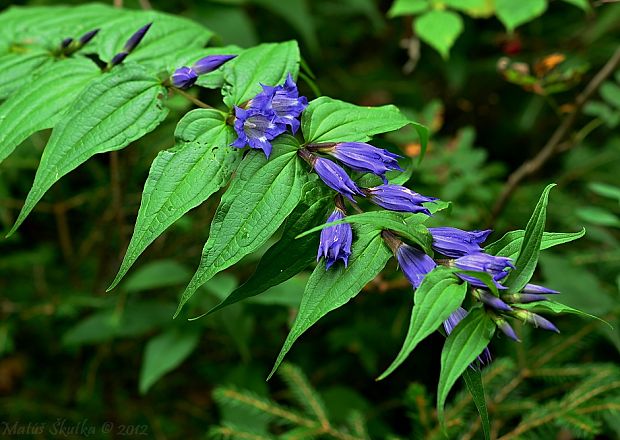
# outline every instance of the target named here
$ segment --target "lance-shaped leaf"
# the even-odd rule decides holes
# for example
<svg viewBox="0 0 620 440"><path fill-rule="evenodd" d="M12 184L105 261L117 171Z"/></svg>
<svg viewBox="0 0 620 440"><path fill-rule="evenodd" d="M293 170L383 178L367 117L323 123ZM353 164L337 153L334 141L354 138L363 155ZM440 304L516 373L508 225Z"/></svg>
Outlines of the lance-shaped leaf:
<svg viewBox="0 0 620 440"><path fill-rule="evenodd" d="M409 124L413 125L420 139L423 153L425 150L429 135L428 129L421 124L411 121L403 115L397 107L392 105L387 105L379 107L364 107L325 97L320 97L310 102L302 117L302 131L308 143L343 142L364 142L370 140L373 135L397 130Z"/></svg>
<svg viewBox="0 0 620 440"><path fill-rule="evenodd" d="M296 340L307 330L326 314L345 304L357 295L367 283L371 281L383 268L391 256L391 252L381 237L380 231L372 226L356 225L354 232L354 242L352 246L351 255L347 269L341 264L334 265L330 270L326 270L324 259L320 262L311 275L306 286L295 322L284 343L269 377L274 373Z"/></svg>
<svg viewBox="0 0 620 440"><path fill-rule="evenodd" d="M227 63L223 67L224 76L226 83L223 89L224 101L228 106L239 105L255 96L262 91L261 84L272 86L283 83L289 73L296 79L299 71L300 57L298 45L294 40L289 42L263 44L244 51L236 58Z"/></svg>
<svg viewBox="0 0 620 440"><path fill-rule="evenodd" d="M521 248L525 234L525 230L515 230L507 233L501 238L495 242L490 244L485 247L485 252L493 255L507 257L514 260L518 257L520 248ZM544 232L540 244L540 250L544 250L555 246L576 240L584 236L586 231L584 227L582 230L577 232L561 233Z"/></svg>
<svg viewBox="0 0 620 440"><path fill-rule="evenodd" d="M212 223L208 240L203 249L201 260L197 271L183 294L175 317L183 306L201 285L205 283L217 273L233 265L246 255L258 249L273 235L299 202L307 173L297 155L297 141L292 136L282 135L273 143L274 151L268 161L262 151L251 150L243 160L230 186L223 196Z"/></svg>
<svg viewBox="0 0 620 440"><path fill-rule="evenodd" d="M543 192L526 227L518 258L515 262L515 268L509 274L504 284L508 287L508 293L519 292L530 280L535 270L538 260L546 219L546 210L550 190L556 185L552 184L546 187Z"/></svg>
<svg viewBox="0 0 620 440"><path fill-rule="evenodd" d="M0 107L0 163L15 150L15 148L31 135L40 130L53 127L60 119L65 111L82 91L85 85L99 75L100 71L94 63L86 59L68 59L61 62L55 63L45 69L20 88L6 101Z"/></svg>
<svg viewBox="0 0 620 440"><path fill-rule="evenodd" d="M134 64L121 67L91 83L89 87L82 92L54 129L42 156L33 185L18 218L9 235L15 231L50 187L62 177L79 166L95 154L122 149L130 143L156 128L168 113L162 102L165 95L165 89L157 78L142 67Z"/></svg>
<svg viewBox="0 0 620 440"><path fill-rule="evenodd" d="M490 423L487 405L486 404L484 389L481 372L479 369L468 368L467 367L463 373L463 377L469 392L480 416L481 424L484 437L485 440L490 440Z"/></svg>
<svg viewBox="0 0 620 440"><path fill-rule="evenodd" d="M242 150L228 146L234 138L234 130L225 123L225 115L216 110L204 109L196 109L186 115L179 123L176 134L177 144L174 148L160 152L153 162L145 185L133 235L118 273L109 289L114 288L145 249L170 226L187 212L201 204L222 187L228 183L242 156Z"/></svg>
<svg viewBox="0 0 620 440"><path fill-rule="evenodd" d="M324 222L329 213L334 208L333 194L327 191L323 185L314 181L307 183L303 199L287 219L282 237L264 254L251 278L235 290L219 304L208 312L208 314L247 298L261 294L270 288L286 281L303 270L316 259L318 243L317 233L297 240L298 234L315 224Z"/></svg>
<svg viewBox="0 0 620 440"><path fill-rule="evenodd" d="M608 322L596 316L558 302L549 300L541 301L523 304L519 304L519 308L537 312L544 312L558 314L573 314L584 318L595 319L606 324L613 329L613 326Z"/></svg>
<svg viewBox="0 0 620 440"><path fill-rule="evenodd" d="M5 99L22 86L40 69L52 63L52 59L48 52L37 50L26 54L16 53L10 53L0 56L0 72L3 72L0 76L0 100Z"/></svg>
<svg viewBox="0 0 620 440"><path fill-rule="evenodd" d="M449 392L458 378L482 352L492 338L495 328L495 324L482 308L475 308L460 322L448 337L442 351L440 377L438 386L437 411L439 420L443 425L443 414L445 402Z"/></svg>
<svg viewBox="0 0 620 440"><path fill-rule="evenodd" d="M436 330L462 303L467 292L467 285L454 276L454 270L439 266L426 275L414 294L414 305L411 316L410 325L403 346L394 361L378 379L384 379L403 363L419 343Z"/></svg>

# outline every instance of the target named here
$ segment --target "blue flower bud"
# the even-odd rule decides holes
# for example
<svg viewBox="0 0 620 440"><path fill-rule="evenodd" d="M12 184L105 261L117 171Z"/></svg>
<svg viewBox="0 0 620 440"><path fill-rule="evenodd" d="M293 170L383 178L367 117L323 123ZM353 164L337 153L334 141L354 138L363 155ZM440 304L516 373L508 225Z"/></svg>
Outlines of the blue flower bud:
<svg viewBox="0 0 620 440"><path fill-rule="evenodd" d="M124 60L129 54L128 52L120 52L113 57L109 64L110 66L114 66L119 64L123 62Z"/></svg>
<svg viewBox="0 0 620 440"><path fill-rule="evenodd" d="M74 40L75 39L68 37L70 38L65 38L61 43L61 48L64 49L68 48Z"/></svg>
<svg viewBox="0 0 620 440"><path fill-rule="evenodd" d="M508 312L514 310L501 299L487 291L476 289L474 289L474 296L479 299L482 303L496 310Z"/></svg>
<svg viewBox="0 0 620 440"><path fill-rule="evenodd" d="M516 333L510 324L504 319L500 317L492 317L497 327L508 337L516 342L521 342Z"/></svg>
<svg viewBox="0 0 620 440"><path fill-rule="evenodd" d="M537 294L513 294L509 295L502 295L502 299L511 303L523 304L528 303L548 300L548 298L543 295Z"/></svg>
<svg viewBox="0 0 620 440"><path fill-rule="evenodd" d="M81 47L85 45L91 41L98 33L101 30L97 28L86 33L80 37L79 42Z"/></svg>
<svg viewBox="0 0 620 440"><path fill-rule="evenodd" d="M370 196L371 201L379 206L389 210L397 211L418 213L420 212L430 216L431 214L429 210L421 205L423 203L437 200L437 198L423 196L403 186L389 184L385 184L379 186L365 189L365 193Z"/></svg>
<svg viewBox="0 0 620 440"><path fill-rule="evenodd" d="M294 135L300 126L299 117L308 104L307 98L303 96L299 96L297 86L289 72L284 84L273 87L271 86L262 85L263 91L249 101L248 107L258 108L267 111L271 111L275 113L277 122L289 125Z"/></svg>
<svg viewBox="0 0 620 440"><path fill-rule="evenodd" d="M339 259L343 261L345 268L348 264L348 259L351 253L352 235L352 230L351 225L347 223L326 227L321 232L319 250L318 248L317 262L323 256L326 260L326 269L328 269ZM327 219L326 223L337 221L343 219L345 215L344 211L337 207Z"/></svg>
<svg viewBox="0 0 620 440"><path fill-rule="evenodd" d="M540 294L559 294L560 292L541 286L533 284L526 284L526 285L522 290L523 293Z"/></svg>
<svg viewBox="0 0 620 440"><path fill-rule="evenodd" d="M171 76L171 81L173 86L182 89L186 89L191 87L196 81L198 77L197 73L191 68L184 65L183 67L176 69L174 73Z"/></svg>
<svg viewBox="0 0 620 440"><path fill-rule="evenodd" d="M356 142L343 142L345 143L327 144L324 147L319 144L315 146L315 150L331 155L350 168L356 171L373 173L381 177L386 184L387 182L385 175L386 171L395 170L403 171L400 167L397 160L400 156L383 149L378 148L366 143Z"/></svg>
<svg viewBox="0 0 620 440"><path fill-rule="evenodd" d="M506 289L506 287L497 282L508 275L507 269L515 267L509 258L503 257L493 256L482 252L478 252L460 257L452 262L453 265L460 269L468 271L485 272L491 275L497 288L500 289ZM483 282L472 276L459 273L457 275L462 279L477 287L487 287Z"/></svg>
<svg viewBox="0 0 620 440"><path fill-rule="evenodd" d="M262 150L268 159L272 150L272 144L269 142L284 132L287 128L283 124L277 123L274 115L267 112L252 108L245 110L239 107L235 107L235 114L234 129L239 137L230 145L237 148L242 148L248 145L252 148Z"/></svg>
<svg viewBox="0 0 620 440"><path fill-rule="evenodd" d="M315 156L306 150L299 150L299 155L310 164L321 179L326 185L346 197L350 200L355 203L353 196L356 195L365 196L355 183L348 175L344 169L332 161L327 159Z"/></svg>
<svg viewBox="0 0 620 440"><path fill-rule="evenodd" d="M416 288L421 284L426 274L433 270L436 266L434 260L422 251L403 243L402 242L396 251L396 256L402 271L410 283Z"/></svg>
<svg viewBox="0 0 620 440"><path fill-rule="evenodd" d="M477 230L471 231L466 231L451 227L437 227L428 229L432 236L433 240L432 246L434 250L446 256L456 258L466 255L483 251L479 244L483 243L492 231L488 230L481 231Z"/></svg>
<svg viewBox="0 0 620 440"><path fill-rule="evenodd" d="M524 322L532 325L538 328L542 328L542 329L555 332L560 333L559 329L552 323L546 319L541 316L529 311L520 309L516 309L509 313L512 316Z"/></svg>
<svg viewBox="0 0 620 440"><path fill-rule="evenodd" d="M124 47L124 52L130 53L135 49L144 37L147 32L150 28L153 23L151 22L141 28L132 35L127 41Z"/></svg>
<svg viewBox="0 0 620 440"><path fill-rule="evenodd" d="M192 65L192 69L199 75L205 74L214 71L228 61L236 57L236 55L211 55L203 58L199 60Z"/></svg>

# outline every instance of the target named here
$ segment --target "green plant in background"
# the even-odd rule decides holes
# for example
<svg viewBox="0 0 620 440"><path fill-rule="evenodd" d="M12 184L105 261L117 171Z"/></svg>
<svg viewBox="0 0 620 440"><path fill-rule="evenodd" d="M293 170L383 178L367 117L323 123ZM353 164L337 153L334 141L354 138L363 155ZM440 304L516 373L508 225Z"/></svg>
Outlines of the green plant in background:
<svg viewBox="0 0 620 440"><path fill-rule="evenodd" d="M22 206L5 195L28 184L20 170L36 168L36 153L46 142L45 128L53 128L35 177L35 183L10 233L14 232L34 207L53 213L66 266L77 269L76 255L86 259L69 281L72 300L56 294L38 306L6 301L2 312L11 318L0 327L0 347L6 354L15 351L14 337L22 332L21 321L49 315L64 321L62 344L67 353L94 351L83 396L96 393L99 365L114 350L144 339L137 387L144 395L166 374L182 365L199 365L206 337L214 358L237 356L250 366L257 349L266 351L263 364L224 373L207 358L203 373L217 384L237 374L236 386L247 387L247 377L267 377L269 358L278 343L264 340L285 325L291 328L271 375L298 338L320 319L329 322L336 310L366 289L411 291L387 265L391 252L414 289L413 303L359 295L359 301L390 308L390 315L362 325L352 316L328 337L331 356L322 377L333 375L343 347L359 356L368 375L377 376L397 347L380 347L378 335L397 340L409 314L411 319L402 349L381 378L395 371L442 324L448 334L442 353L436 415L428 408L414 421L413 433L423 428L427 435L465 435L454 426L448 393L462 375L480 416L466 435L484 434L485 438L522 434L551 421L583 436L606 431L613 426L598 412L617 411L616 401L592 401L587 397L574 407L559 394L556 400L535 399L531 408L546 416L507 420L497 409L491 379L479 370L496 327L513 339L527 339L528 330L510 326L521 321L555 331L555 326L536 313L598 315L614 323L616 310L608 283L594 303L575 301L574 286L594 284L577 270L575 281L559 286L562 270L593 261L576 253L574 257L540 256L544 285L568 293L568 306L541 296L555 291L531 284L541 250L578 239L586 232L544 233L550 187L529 186L520 203L508 203L519 182L510 179L498 199L504 165L486 162L485 151L473 147L474 129L464 128L451 138L436 136L422 165L428 134L420 119L436 131L442 111L435 101L419 114L388 106L358 106L322 96L308 102L297 90L297 76L318 95L320 79L302 62L296 42L263 44L245 49L234 46L205 48L213 33L200 25L166 14L87 5L77 7L11 9L0 16L3 25L4 101L0 106L0 159L5 161L0 191L8 202L0 210L1 221L10 227L14 209ZM261 399L268 420L298 427L288 431L270 423L235 425L245 412L225 408L230 392L247 404L252 395L223 387L214 393L224 413L237 414L210 434L233 438L306 437L361 438L402 434L375 420L365 428L360 411L348 425L340 416L329 422L323 410L308 417ZM577 101L573 114L550 100L551 107L568 115L556 143L541 151L563 152L580 143L600 126L613 127L614 81L608 81L617 56L612 58ZM576 209L560 221L550 214L553 229L572 230L583 221L594 227L593 239L613 248L615 186L604 176L593 183L584 181L591 192L608 200ZM579 83L586 70L583 64L557 64L550 56L542 61L551 66L541 74L526 76L518 64L501 70L506 79L542 96L566 92ZM494 216L517 209L522 212L543 192L526 227L481 248L487 231L469 232L443 227L447 213L460 228L480 228L488 217L488 208L497 200ZM106 165L93 155L110 152L110 190L88 190L59 203L39 202L55 182L82 164L97 180L106 179ZM453 33L430 39L445 57L463 25L451 2L417 2L425 8L416 24ZM7 257L6 270L32 260L36 289L24 297L26 302L49 296L48 269L56 256L38 246ZM118 294L103 299L87 292L104 290L129 230L122 205L125 198L136 208L148 163L157 151L145 182L132 238L111 289L118 285ZM281 14L304 38L310 53L317 57L315 35L290 13L268 2L243 2L243 6L221 6L229 12L257 7ZM77 208L94 214L92 233L79 238L69 232L66 211ZM545 1L531 11L506 11L503 2L495 2L495 14L511 29L545 11ZM123 191L118 151L132 142L143 150L127 154L136 171L131 177L132 193ZM506 368L523 384L537 375L523 368L521 351L516 357L503 348L505 356L492 366L511 360L520 369ZM287 365L283 374L304 383L300 404L321 407L299 372ZM169 299L184 284L188 285L175 314L185 317L217 313L191 323L170 319L176 305ZM91 243L102 243L102 234L121 237L100 255L97 270ZM614 370L592 362L582 369L614 384ZM160 256L122 280L146 248ZM573 117L580 109L596 118L572 136ZM211 228L198 270L190 281L191 266L210 222ZM613 261L595 269L606 280L613 271L614 249L606 256ZM453 205L406 189L408 182L425 193L458 202ZM308 3L294 2L300 16L311 14ZM318 243L320 261L309 277L304 272L316 257ZM617 345L616 332L594 327ZM478 17L480 4L469 3L466 12ZM599 88L604 104L589 100ZM8 242L20 245L26 235L17 234ZM63 270L53 270L54 278L64 284ZM268 324L264 316L277 308L276 318ZM296 353L313 351L310 339ZM574 149L566 158L579 161L580 150ZM396 2L392 9L408 7L416 2ZM412 143L411 127L416 130L421 142ZM384 327L399 310L389 334ZM593 419L580 403L593 405ZM577 394L591 383L575 384ZM164 151L174 132L174 148ZM58 184L51 192L68 194ZM369 211L370 201L384 209ZM183 215L196 208L191 220Z"/></svg>

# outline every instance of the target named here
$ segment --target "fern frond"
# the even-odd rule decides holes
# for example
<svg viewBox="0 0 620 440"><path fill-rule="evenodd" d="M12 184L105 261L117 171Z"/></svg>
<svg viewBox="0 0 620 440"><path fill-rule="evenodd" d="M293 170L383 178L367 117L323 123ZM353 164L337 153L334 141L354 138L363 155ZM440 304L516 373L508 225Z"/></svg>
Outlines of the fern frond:
<svg viewBox="0 0 620 440"><path fill-rule="evenodd" d="M207 433L208 438L216 440L275 440L276 438L270 435L250 431L243 427L243 429L231 424L227 424L224 426L211 427Z"/></svg>
<svg viewBox="0 0 620 440"><path fill-rule="evenodd" d="M310 384L307 378L298 367L288 363L284 363L279 370L280 375L287 385L296 401L305 409L308 414L316 417L320 425L325 426L329 425L328 415L323 402L319 395Z"/></svg>

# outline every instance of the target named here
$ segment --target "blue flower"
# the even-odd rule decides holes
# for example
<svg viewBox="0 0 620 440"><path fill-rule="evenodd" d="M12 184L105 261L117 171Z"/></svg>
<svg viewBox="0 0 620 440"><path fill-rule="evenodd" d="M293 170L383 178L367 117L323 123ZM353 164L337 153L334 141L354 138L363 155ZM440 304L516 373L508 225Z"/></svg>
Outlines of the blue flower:
<svg viewBox="0 0 620 440"><path fill-rule="evenodd" d="M503 318L499 316L492 316L493 321L494 320L496 327L500 329L505 335L516 342L521 342L519 338L514 330L510 324Z"/></svg>
<svg viewBox="0 0 620 440"><path fill-rule="evenodd" d="M252 108L245 110L235 106L235 117L234 128L239 137L230 145L241 149L247 145L254 149L262 149L268 159L272 149L271 141L277 136L283 133L286 129L285 125L277 122L275 116L271 113Z"/></svg>
<svg viewBox="0 0 620 440"><path fill-rule="evenodd" d="M326 269L328 269L339 259L344 262L345 268L348 264L348 259L351 253L352 233L351 225L347 223L337 225L324 228L321 232L319 250L318 248L317 262L323 256L326 260ZM345 214L340 208L336 207L332 214L328 218L326 223L337 221L344 218Z"/></svg>
<svg viewBox="0 0 620 440"><path fill-rule="evenodd" d="M430 216L430 211L421 204L437 200L436 198L424 196L402 186L389 184L385 184L375 187L365 189L366 194L370 196L372 202L386 209L396 211L411 212L416 213L420 212Z"/></svg>
<svg viewBox="0 0 620 440"><path fill-rule="evenodd" d="M191 87L195 83L198 78L198 74L192 68L186 66L176 69L171 76L171 81L173 86L182 89L186 89Z"/></svg>
<svg viewBox="0 0 620 440"><path fill-rule="evenodd" d="M307 160L324 183L331 188L349 199L355 203L353 196L356 195L365 196L355 183L348 175L344 169L332 161L327 159L315 156L307 152L307 150L300 150L300 155Z"/></svg>
<svg viewBox="0 0 620 440"><path fill-rule="evenodd" d="M273 87L271 86L262 85L263 91L249 101L248 107L257 108L268 111L273 111L276 116L276 122L288 125L295 134L301 124L298 119L301 114L308 104L307 98L303 96L299 97L297 86L289 72L284 84Z"/></svg>
<svg viewBox="0 0 620 440"><path fill-rule="evenodd" d="M85 45L93 39L97 34L97 33L101 30L97 28L88 32L81 36L79 40L80 46L81 47Z"/></svg>
<svg viewBox="0 0 620 440"><path fill-rule="evenodd" d="M488 291L484 290L474 289L472 294L484 304L498 311L504 311L506 312L514 310L501 299L494 295Z"/></svg>
<svg viewBox="0 0 620 440"><path fill-rule="evenodd" d="M546 319L532 312L525 310L520 309L516 309L508 314L524 322L532 325L538 328L542 328L542 329L555 332L560 333L557 327L552 323Z"/></svg>
<svg viewBox="0 0 620 440"><path fill-rule="evenodd" d="M378 148L366 143L356 142L342 142L344 143L328 144L321 146L320 144L315 147L317 151L332 155L345 165L356 171L369 172L380 176L386 184L387 182L385 175L386 171L395 170L403 171L400 167L397 160L400 156L383 149Z"/></svg>
<svg viewBox="0 0 620 440"><path fill-rule="evenodd" d="M522 290L523 293L530 294L559 294L559 292L555 290L547 288L546 287L533 284L526 284L526 285Z"/></svg>
<svg viewBox="0 0 620 440"><path fill-rule="evenodd" d="M507 269L515 267L509 258L494 256L480 252L460 257L453 261L453 265L460 269L469 271L484 272L489 273L492 277L498 289L506 289L506 287L497 282L508 275ZM478 279L472 276L459 273L457 275L462 279L477 287L487 287L484 283Z"/></svg>
<svg viewBox="0 0 620 440"><path fill-rule="evenodd" d="M236 57L236 55L209 55L199 60L192 65L192 68L196 73L198 75L206 74L215 70L230 60Z"/></svg>
<svg viewBox="0 0 620 440"><path fill-rule="evenodd" d="M433 270L437 266L433 259L420 250L406 244L402 243L398 248L396 252L396 256L402 271L407 279L413 286L415 288L419 287L426 274Z"/></svg>
<svg viewBox="0 0 620 440"><path fill-rule="evenodd" d="M124 52L130 53L134 50L144 37L147 32L150 28L153 23L151 22L141 28L137 31L129 38L124 47Z"/></svg>
<svg viewBox="0 0 620 440"><path fill-rule="evenodd" d="M459 322L467 316L468 312L462 307L458 307L448 318L447 320L443 322L443 326L445 330L448 335L452 332ZM478 356L478 360L484 365L489 364L492 360L490 352L486 346L482 353ZM475 368L473 364L469 367Z"/></svg>
<svg viewBox="0 0 620 440"><path fill-rule="evenodd" d="M492 231L488 230L480 231L476 230L472 231L466 231L451 227L437 227L428 229L432 236L433 240L432 246L434 250L446 256L456 258L473 253L482 252L483 250L480 246Z"/></svg>

